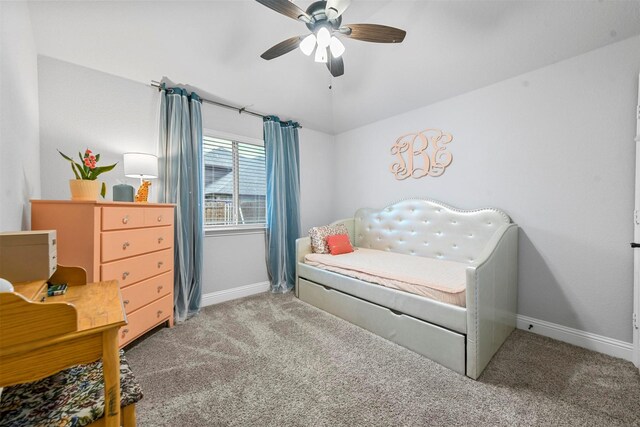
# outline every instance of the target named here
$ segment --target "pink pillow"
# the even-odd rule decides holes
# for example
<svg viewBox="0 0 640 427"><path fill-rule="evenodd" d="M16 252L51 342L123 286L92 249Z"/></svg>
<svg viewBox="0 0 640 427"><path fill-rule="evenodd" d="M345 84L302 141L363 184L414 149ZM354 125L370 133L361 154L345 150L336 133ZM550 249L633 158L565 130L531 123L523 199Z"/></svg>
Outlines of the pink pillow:
<svg viewBox="0 0 640 427"><path fill-rule="evenodd" d="M314 253L328 254L330 252L326 242L326 237L341 234L348 234L348 230L344 224L340 223L341 224L312 227L309 231L312 249Z"/></svg>
<svg viewBox="0 0 640 427"><path fill-rule="evenodd" d="M350 253L354 251L347 234L339 234L326 237L326 241L329 248L329 252L333 255L337 255L341 254Z"/></svg>

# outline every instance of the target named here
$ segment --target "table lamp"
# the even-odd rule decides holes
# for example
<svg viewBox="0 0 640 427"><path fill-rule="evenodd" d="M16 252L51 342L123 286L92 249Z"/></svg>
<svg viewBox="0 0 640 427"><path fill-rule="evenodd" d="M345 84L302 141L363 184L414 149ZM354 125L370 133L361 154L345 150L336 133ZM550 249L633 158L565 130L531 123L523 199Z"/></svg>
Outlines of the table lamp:
<svg viewBox="0 0 640 427"><path fill-rule="evenodd" d="M124 172L126 177L135 178L140 178L140 185L135 196L135 201L145 203L148 201L148 194L151 183L148 179L158 178L158 159L155 155L143 153L124 153Z"/></svg>

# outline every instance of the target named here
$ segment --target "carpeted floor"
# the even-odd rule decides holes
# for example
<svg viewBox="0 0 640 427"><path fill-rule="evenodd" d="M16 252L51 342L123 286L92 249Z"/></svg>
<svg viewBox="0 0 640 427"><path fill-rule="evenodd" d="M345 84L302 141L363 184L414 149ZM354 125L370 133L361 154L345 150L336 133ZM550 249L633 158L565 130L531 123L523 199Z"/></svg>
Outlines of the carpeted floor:
<svg viewBox="0 0 640 427"><path fill-rule="evenodd" d="M198 317L171 329L162 329L129 350L126 354L146 396L138 405L139 426L447 426L451 425L502 426L532 425L591 426L640 425L640 374L631 363L521 331L515 331L494 358L479 381L470 380L418 355L302 302L291 295L263 294L205 308Z"/></svg>

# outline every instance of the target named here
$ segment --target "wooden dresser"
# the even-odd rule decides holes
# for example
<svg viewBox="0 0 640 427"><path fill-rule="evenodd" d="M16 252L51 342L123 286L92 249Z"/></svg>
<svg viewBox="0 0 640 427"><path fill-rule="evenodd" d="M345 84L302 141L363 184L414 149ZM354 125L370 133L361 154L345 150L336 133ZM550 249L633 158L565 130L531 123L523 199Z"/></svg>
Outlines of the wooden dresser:
<svg viewBox="0 0 640 427"><path fill-rule="evenodd" d="M57 255L59 264L82 267L86 269L88 282L116 280L120 283L121 291L128 322L119 332L120 348L151 329L163 323L173 327L174 248L174 206L169 204L32 200L31 217L33 230L56 230L58 243Z"/></svg>

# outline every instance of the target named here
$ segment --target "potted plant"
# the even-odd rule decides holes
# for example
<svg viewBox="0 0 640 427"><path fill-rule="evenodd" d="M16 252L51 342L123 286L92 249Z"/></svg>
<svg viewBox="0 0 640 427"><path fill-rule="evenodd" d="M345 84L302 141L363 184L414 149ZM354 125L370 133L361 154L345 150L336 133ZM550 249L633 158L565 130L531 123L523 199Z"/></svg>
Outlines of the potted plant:
<svg viewBox="0 0 640 427"><path fill-rule="evenodd" d="M101 183L95 179L101 174L112 170L118 163L107 166L96 166L100 158L100 154L94 155L92 151L87 148L85 152L84 157L79 151L80 164L58 150L62 157L71 163L72 170L76 178L69 181L72 200L98 200L98 193L104 198L106 194L106 186L104 182Z"/></svg>

